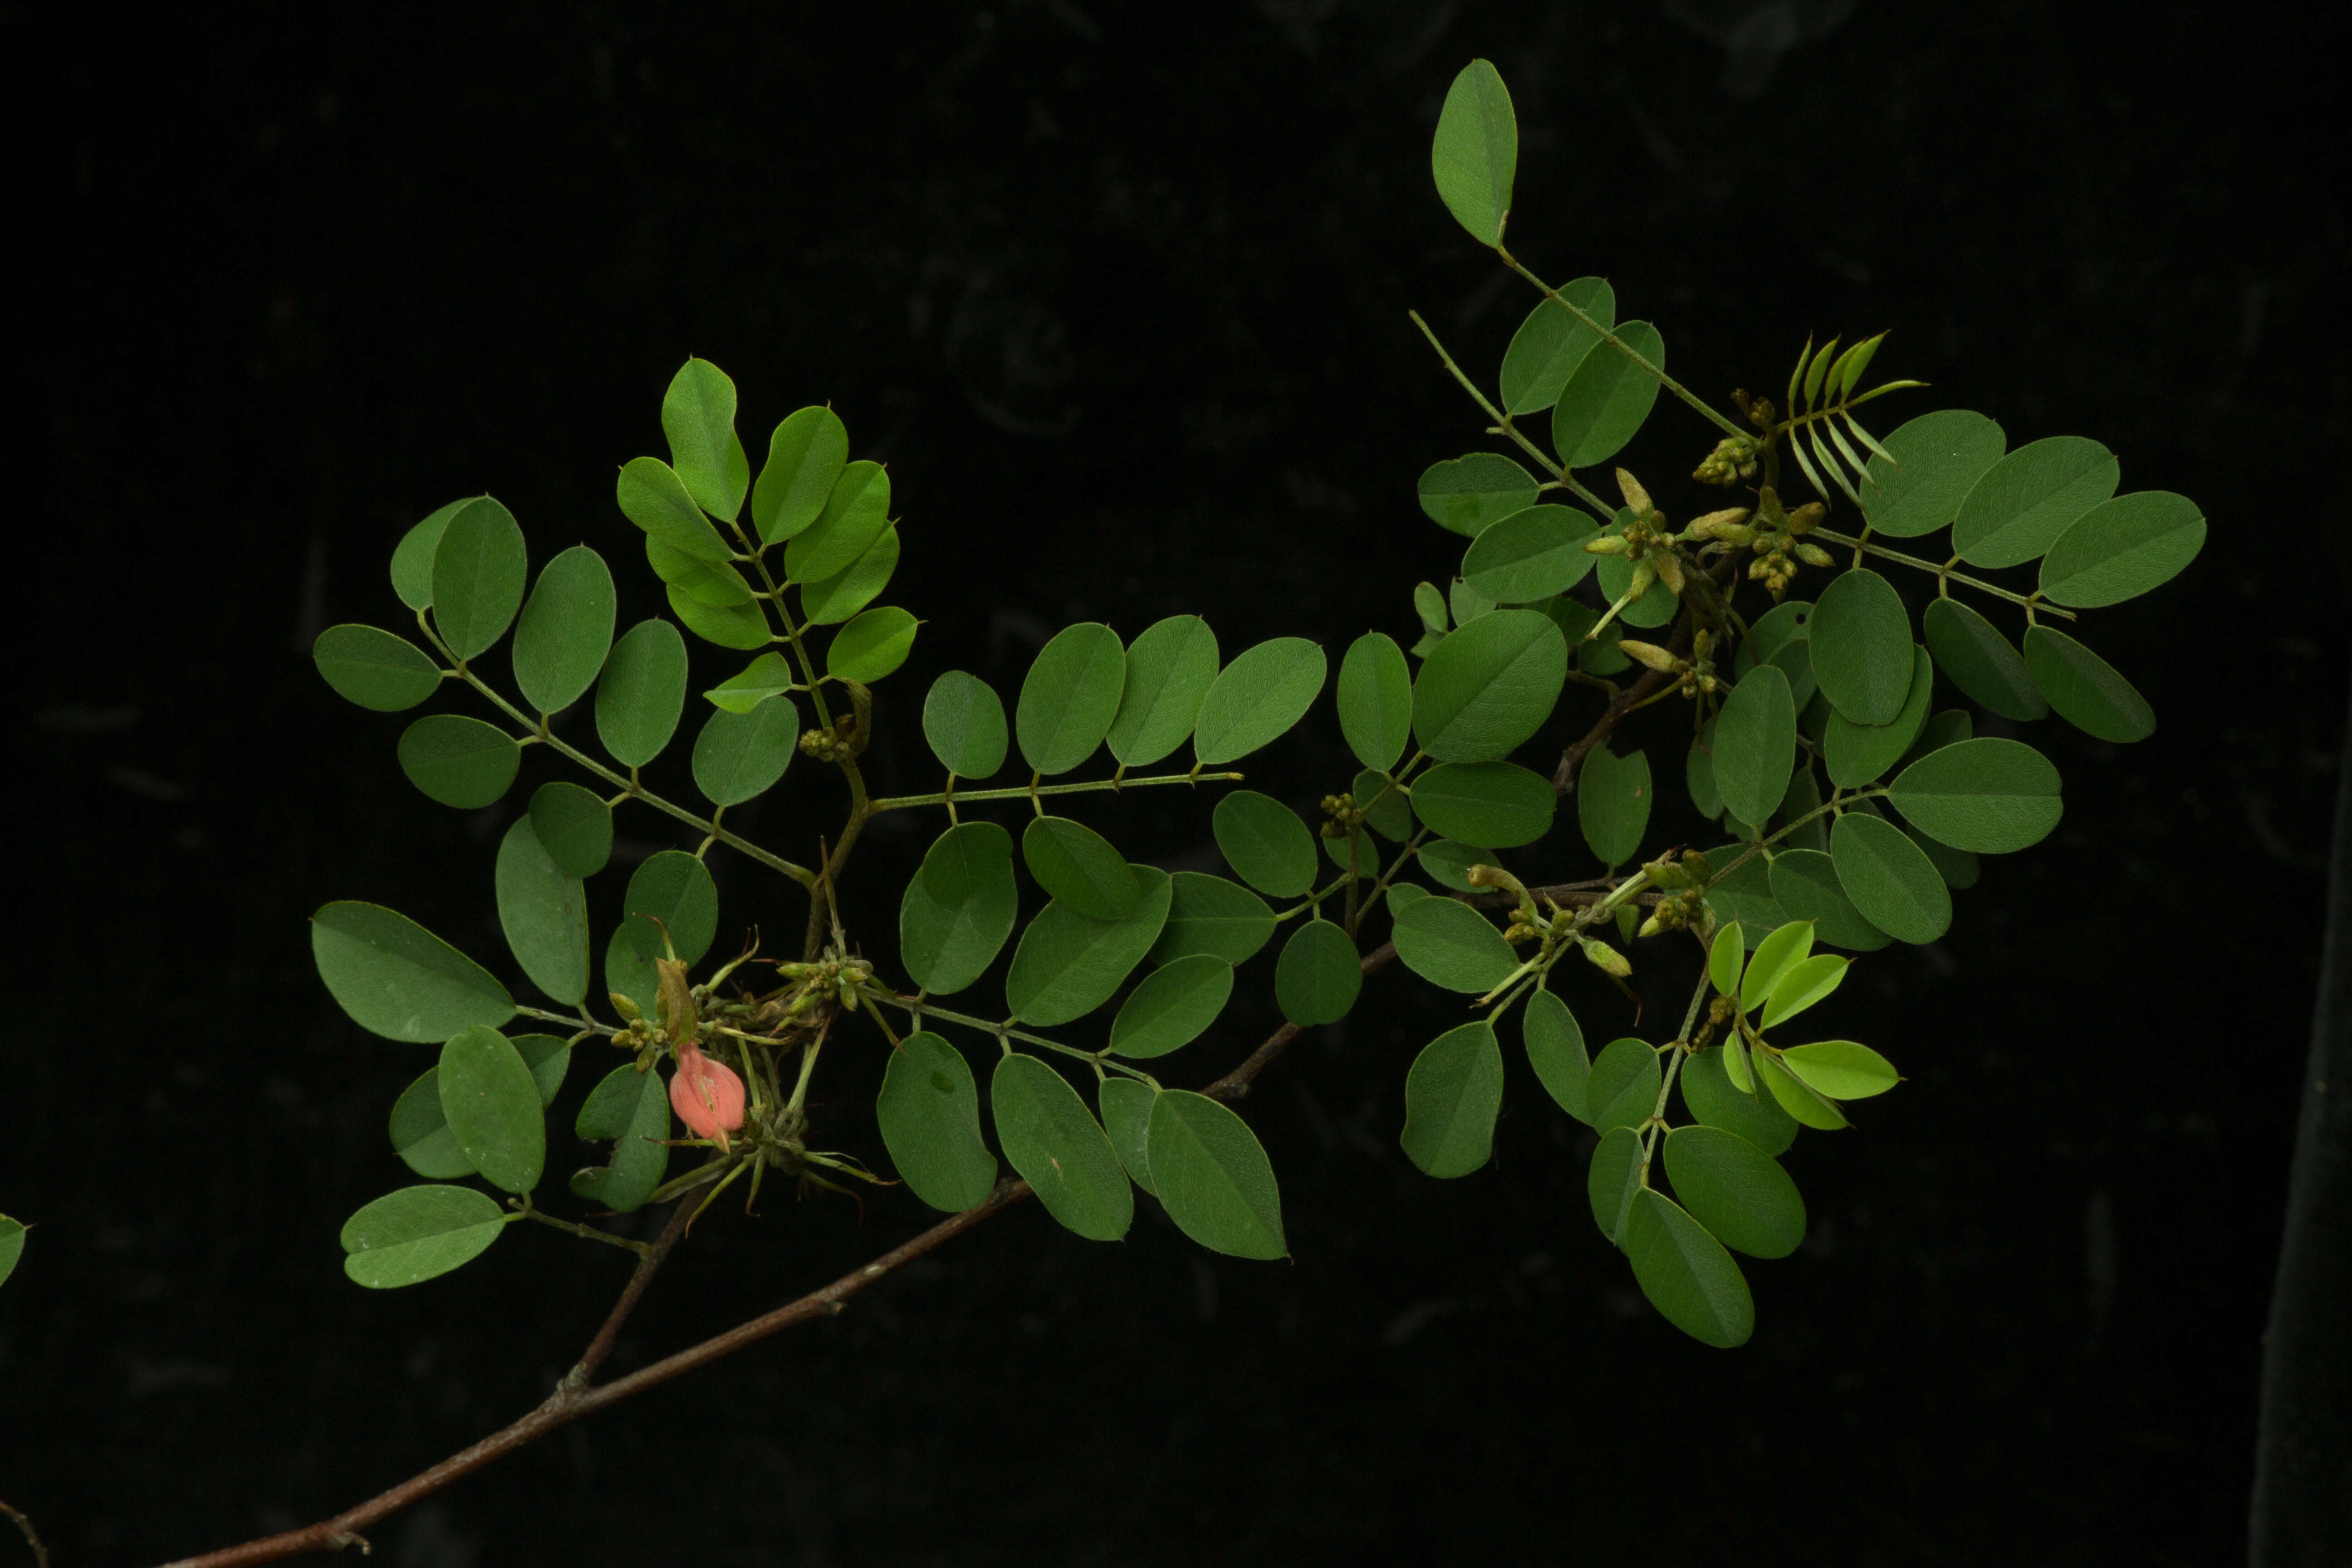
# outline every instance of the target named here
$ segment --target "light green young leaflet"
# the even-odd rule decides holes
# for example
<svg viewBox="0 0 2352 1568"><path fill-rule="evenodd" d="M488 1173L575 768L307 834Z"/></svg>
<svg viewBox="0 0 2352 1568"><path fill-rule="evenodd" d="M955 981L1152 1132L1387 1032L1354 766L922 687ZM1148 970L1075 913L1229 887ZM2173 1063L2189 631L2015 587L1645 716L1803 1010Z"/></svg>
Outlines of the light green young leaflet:
<svg viewBox="0 0 2352 1568"><path fill-rule="evenodd" d="M731 520L738 515L750 483L749 461L734 427L739 396L732 382L717 366L698 358L690 358L675 375L664 396L660 420L672 452L672 467L697 505L716 517Z"/></svg>
<svg viewBox="0 0 2352 1568"><path fill-rule="evenodd" d="M830 578L803 584L800 590L803 620L812 626L836 625L848 621L881 593L892 578L901 555L898 528L888 525L856 562Z"/></svg>
<svg viewBox="0 0 2352 1568"><path fill-rule="evenodd" d="M784 655L772 650L760 654L741 671L702 693L715 706L730 713L747 713L772 698L784 694L797 684Z"/></svg>
<svg viewBox="0 0 2352 1568"><path fill-rule="evenodd" d="M1901 1079L1883 1056L1867 1047L1853 1041L1832 1040L1795 1047L1782 1053L1783 1065L1811 1088L1834 1100L1862 1099L1885 1092Z"/></svg>
<svg viewBox="0 0 2352 1568"><path fill-rule="evenodd" d="M1836 954L1814 954L1792 965L1770 991L1758 1027L1768 1031L1824 1000L1839 987L1850 964L1848 960Z"/></svg>
<svg viewBox="0 0 2352 1568"><path fill-rule="evenodd" d="M726 562L732 552L670 465L650 457L639 457L624 465L616 482L616 501L622 512L654 542L704 562Z"/></svg>
<svg viewBox="0 0 2352 1568"><path fill-rule="evenodd" d="M1781 926L1759 942L1739 985L1738 999L1742 1013L1754 1013L1762 1007L1783 978L1809 956L1814 935L1812 921L1801 920Z"/></svg>
<svg viewBox="0 0 2352 1568"><path fill-rule="evenodd" d="M827 407L801 408L778 425L771 438L767 458L753 489L751 506L760 542L769 546L795 537L818 520L846 463L848 440L844 422Z"/></svg>
<svg viewBox="0 0 2352 1568"><path fill-rule="evenodd" d="M844 466L818 518L804 530L790 539L785 551L785 581L802 584L821 583L850 568L870 548L887 525L892 487L883 466L861 459Z"/></svg>
<svg viewBox="0 0 2352 1568"><path fill-rule="evenodd" d="M836 679L873 684L894 673L908 658L920 624L910 612L892 605L864 610L839 630L827 647L825 661L828 675Z"/></svg>
<svg viewBox="0 0 2352 1568"><path fill-rule="evenodd" d="M696 595L681 584L668 584L666 597L670 609L686 628L702 640L740 651L756 651L775 641L761 606L749 601L730 606L717 606Z"/></svg>

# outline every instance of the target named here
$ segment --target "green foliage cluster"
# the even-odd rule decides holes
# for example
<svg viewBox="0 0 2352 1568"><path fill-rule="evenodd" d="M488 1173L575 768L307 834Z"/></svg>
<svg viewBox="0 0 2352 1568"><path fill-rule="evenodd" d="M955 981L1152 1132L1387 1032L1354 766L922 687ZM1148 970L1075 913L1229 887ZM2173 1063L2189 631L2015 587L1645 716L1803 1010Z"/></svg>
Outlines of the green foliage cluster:
<svg viewBox="0 0 2352 1568"><path fill-rule="evenodd" d="M1479 60L1454 83L1432 149L1436 188L1454 216L1540 295L1486 387L1431 341L1501 446L1433 464L1418 484L1426 516L1465 542L1458 577L1413 589L1416 641L1368 630L1339 655L1288 636L1225 655L1202 617L1064 627L1039 650L1012 700L968 671L938 674L919 706L939 790L876 799L859 769L877 688L908 660L921 623L882 597L901 553L889 478L820 406L782 420L754 478L726 375L690 359L662 402L669 457L631 459L616 488L673 616L617 629L611 568L583 545L530 570L522 529L487 496L436 510L399 543L391 574L420 640L362 626L331 627L315 650L327 682L364 708L402 712L463 687L491 714L429 713L399 736L399 765L435 801L472 811L507 796L533 747L586 776L539 782L498 847L492 888L511 963L545 1007L401 914L364 902L329 903L312 923L320 976L363 1028L441 1052L390 1110L391 1152L422 1180L364 1205L343 1229L346 1272L367 1287L411 1285L463 1265L520 1218L642 1247L536 1206L572 1054L586 1046L626 1052L579 1100L572 1131L611 1151L569 1178L575 1197L608 1213L778 1173L824 1187L880 1179L848 1154L814 1147L807 1091L826 1046L887 1053L875 1118L897 1182L934 1209L967 1211L997 1188L1002 1160L1080 1237L1122 1237L1141 1188L1201 1246L1245 1258L1289 1251L1276 1171L1222 1084L1176 1089L1155 1075L1213 1039L1249 964L1296 1031L1344 1018L1390 957L1465 1008L1403 1073L1400 1147L1429 1176L1461 1178L1488 1163L1512 1038L1553 1102L1597 1135L1588 1183L1594 1221L1666 1319L1712 1346L1744 1342L1755 1312L1737 1254L1784 1258L1804 1236L1805 1205L1783 1163L1801 1128L1832 1132L1899 1077L1877 1049L1846 1039L1787 1040L1791 1024L1834 996L1855 953L1941 937L1982 856L2028 848L2061 818L2058 770L2014 731L2053 712L2109 742L2145 738L2155 720L2130 683L2056 622L2146 593L2188 565L2205 531L2194 504L2158 491L2116 496L2117 462L2094 441L2057 437L2017 447L1983 415L1938 410L1874 437L1856 411L1912 382L1864 384L1884 336L1801 353L1781 401L1736 393L1734 420L1670 379L1657 328L1619 319L1607 281L1545 284L1506 249L1517 131L1500 76ZM1229 877L1139 865L1078 812L1087 795L1179 784L1199 790ZM843 929L833 898L867 822L883 812L936 813L937 835L899 895L896 946ZM1693 481L1730 501L1677 528L1628 470L1588 484L1643 428L1664 390L1716 427ZM1308 817L1232 771L1325 700L1357 764ZM736 952L707 857L740 853L805 891L807 939L790 957ZM1675 1037L1589 1044L1576 1010L1612 1009L1632 967L1687 952L1696 984ZM725 815L775 786L797 755L838 779L845 815L792 828L806 865L741 837ZM608 871L619 809L666 813L703 837L634 868L614 928L592 930L584 884ZM1677 779L1720 841L1645 857L1660 780ZM1530 888L1505 862L1530 846L1565 841L1590 850L1591 877ZM693 1109L680 1069L706 1057L744 1089L734 1121ZM692 706L691 805L652 795L640 773L677 742ZM1660 758L1617 742L1622 721L1670 702L1689 739ZM692 701L690 639L740 656ZM551 717L592 698L597 754L558 735ZM513 696L474 665L506 640ZM1950 531L1943 560L1889 548ZM1961 595L2024 623L2021 644ZM1884 568L1911 573L1918 616Z"/></svg>

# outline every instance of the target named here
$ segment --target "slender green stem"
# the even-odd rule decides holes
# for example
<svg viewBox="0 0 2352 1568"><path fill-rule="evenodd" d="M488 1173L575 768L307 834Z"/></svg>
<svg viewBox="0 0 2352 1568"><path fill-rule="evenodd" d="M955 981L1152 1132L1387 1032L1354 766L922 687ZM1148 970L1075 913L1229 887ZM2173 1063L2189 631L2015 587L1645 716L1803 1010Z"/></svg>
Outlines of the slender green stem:
<svg viewBox="0 0 2352 1568"><path fill-rule="evenodd" d="M1616 509L1575 479L1568 470L1521 432L1510 417L1494 405L1459 366L1418 311L1408 311L1410 319L1423 331L1444 366L1486 414L1496 422L1495 429L1516 442L1556 481L1604 516L1612 516Z"/></svg>
<svg viewBox="0 0 2352 1568"><path fill-rule="evenodd" d="M1615 334L1611 325L1603 323L1571 302L1526 268L1504 247L1498 245L1496 251L1506 265L1538 289L1546 299L1559 305L1658 382L1660 385L1732 437L1744 437L1748 433L1696 395Z"/></svg>
<svg viewBox="0 0 2352 1568"><path fill-rule="evenodd" d="M526 1207L511 1216L532 1220L589 1239L600 1241L635 1253L642 1258L652 1250L648 1243L620 1237L588 1225L556 1218L532 1207Z"/></svg>
<svg viewBox="0 0 2352 1568"><path fill-rule="evenodd" d="M960 790L899 797L877 798L868 804L868 815L914 806L952 805L959 806L982 802L1087 793L1117 792L1137 787L1210 782L1234 782L1245 777L1241 772L1190 773L1111 779L1048 785L1028 785L986 790Z"/></svg>
<svg viewBox="0 0 2352 1568"><path fill-rule="evenodd" d="M2073 611L2055 606L2038 594L2023 595L1955 571L1944 564L1888 549L1879 543L1816 526L1808 537L1846 546L1935 574L1941 581L1956 582L2025 607L2038 614L2045 614L2071 620L2078 618Z"/></svg>
<svg viewBox="0 0 2352 1568"><path fill-rule="evenodd" d="M565 1015L516 1004L515 1010L518 1014L534 1018L565 1025L576 1034L587 1030L609 1037L620 1032L615 1028L575 1015Z"/></svg>
<svg viewBox="0 0 2352 1568"><path fill-rule="evenodd" d="M1746 847L1740 855L1708 878L1706 887L1710 889L1773 844L1820 817L1838 812L1860 800L1883 797L1890 793L1886 788L1875 788L1840 793L1837 797Z"/></svg>
<svg viewBox="0 0 2352 1568"><path fill-rule="evenodd" d="M924 1000L877 990L860 989L860 997L867 1001L883 1003L920 1017L933 1017L983 1032L1001 1041L1013 1039L1115 1070L1158 1089L1158 1081L1147 1073L1119 1062L1104 1059L1102 1053L1091 1052L1013 1027L1004 1023L940 1007Z"/></svg>

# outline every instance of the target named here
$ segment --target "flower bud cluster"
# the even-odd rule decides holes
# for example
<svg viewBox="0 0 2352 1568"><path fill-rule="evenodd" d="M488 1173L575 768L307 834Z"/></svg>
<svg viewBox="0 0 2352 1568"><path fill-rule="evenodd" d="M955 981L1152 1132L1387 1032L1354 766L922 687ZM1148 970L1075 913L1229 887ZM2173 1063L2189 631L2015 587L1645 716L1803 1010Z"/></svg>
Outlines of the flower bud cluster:
<svg viewBox="0 0 2352 1568"><path fill-rule="evenodd" d="M1318 831L1321 837L1331 839L1343 839L1360 827L1366 819L1367 813L1356 801L1352 794L1343 793L1323 796L1320 805L1328 819L1319 826Z"/></svg>
<svg viewBox="0 0 2352 1568"><path fill-rule="evenodd" d="M1756 474L1759 444L1753 437L1734 436L1719 442L1695 471L1693 477L1701 482L1727 488L1745 480L1752 480Z"/></svg>

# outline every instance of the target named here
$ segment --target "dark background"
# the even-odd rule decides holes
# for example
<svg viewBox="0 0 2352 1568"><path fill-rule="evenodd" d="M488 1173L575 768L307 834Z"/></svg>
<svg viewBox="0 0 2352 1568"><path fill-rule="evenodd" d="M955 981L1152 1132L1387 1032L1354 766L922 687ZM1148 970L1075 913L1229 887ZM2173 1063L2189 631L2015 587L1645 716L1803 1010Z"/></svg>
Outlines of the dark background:
<svg viewBox="0 0 2352 1568"><path fill-rule="evenodd" d="M2078 432L2118 450L2126 485L2190 493L2213 522L2198 565L2086 634L2152 699L2163 728L2129 750L2040 725L2066 777L2067 818L2043 847L1990 863L1946 941L1864 960L1833 1028L1885 1046L1912 1081L1790 1157L1814 1218L1799 1257L1751 1267L1760 1326L1740 1352L1708 1352L1661 1323L1590 1224L1580 1134L1515 1064L1493 1166L1452 1184L1421 1178L1395 1150L1404 1066L1454 1011L1401 972L1272 1071L1245 1108L1282 1172L1293 1264L1206 1258L1146 1205L1124 1245L1083 1244L1024 1205L814 1326L586 1422L373 1531L386 1563L1366 1562L2223 1563L2240 1555L2259 1354L2310 994L2345 671L2343 212L2322 113L2343 30L2264 5L1424 4L1299 0L1198 8L1061 0L1004 5L634 8L246 7L185 14L146 32L92 8L66 28L12 7L16 369L14 954L0 1207L39 1226L0 1300L0 1497L34 1514L64 1565L154 1560L310 1521L393 1483L530 1407L585 1342L626 1263L546 1231L515 1235L466 1272L404 1293L358 1291L338 1268L341 1218L405 1177L381 1131L392 1096L431 1058L348 1025L314 978L303 917L332 897L386 900L499 964L488 864L506 806L469 817L416 795L392 760L401 721L335 700L303 655L326 623L403 624L383 568L403 529L445 500L488 489L515 510L539 559L584 539L621 568L625 621L656 607L610 487L615 464L659 447L658 396L689 352L735 375L751 444L794 405L831 399L862 455L890 462L908 552L891 597L929 618L908 670L881 688L878 787L929 787L912 714L931 674L961 664L1009 691L1051 627L1205 611L1231 652L1271 634L1412 636L1409 588L1459 559L1412 499L1421 468L1481 445L1477 421L1404 318L1418 306L1483 379L1531 300L1449 221L1429 185L1426 144L1446 82L1474 53L1497 61L1524 127L1513 247L1553 279L1602 272L1703 395L1776 386L1805 336L1896 329L1876 368L1936 383L1878 426L1939 405L1983 408L2022 441ZM758 1221L714 1209L630 1326L623 1370L828 1279L927 1223L908 1195L799 1203L772 1188ZM1207 865L1207 809L1166 795L1087 813L1145 858ZM885 819L847 898L869 951L889 951L893 882L937 825ZM1628 456L1671 512L1706 503L1685 475L1713 433L1666 401ZM1327 710L1250 764L1254 783L1307 803L1349 773ZM873 1047L860 1036L820 1078L824 1135L872 1158ZM756 836L801 855L838 808L805 767L756 813ZM1264 979L1169 1076L1201 1082L1239 1059L1272 1020ZM724 869L727 921L796 931L798 902ZM1684 719L1664 707L1625 733L1677 777ZM1628 1032L1632 1011L1597 985L1573 997L1590 1035ZM640 852L677 838L650 813L623 818ZM1651 1029L1688 979L1661 959Z"/></svg>

